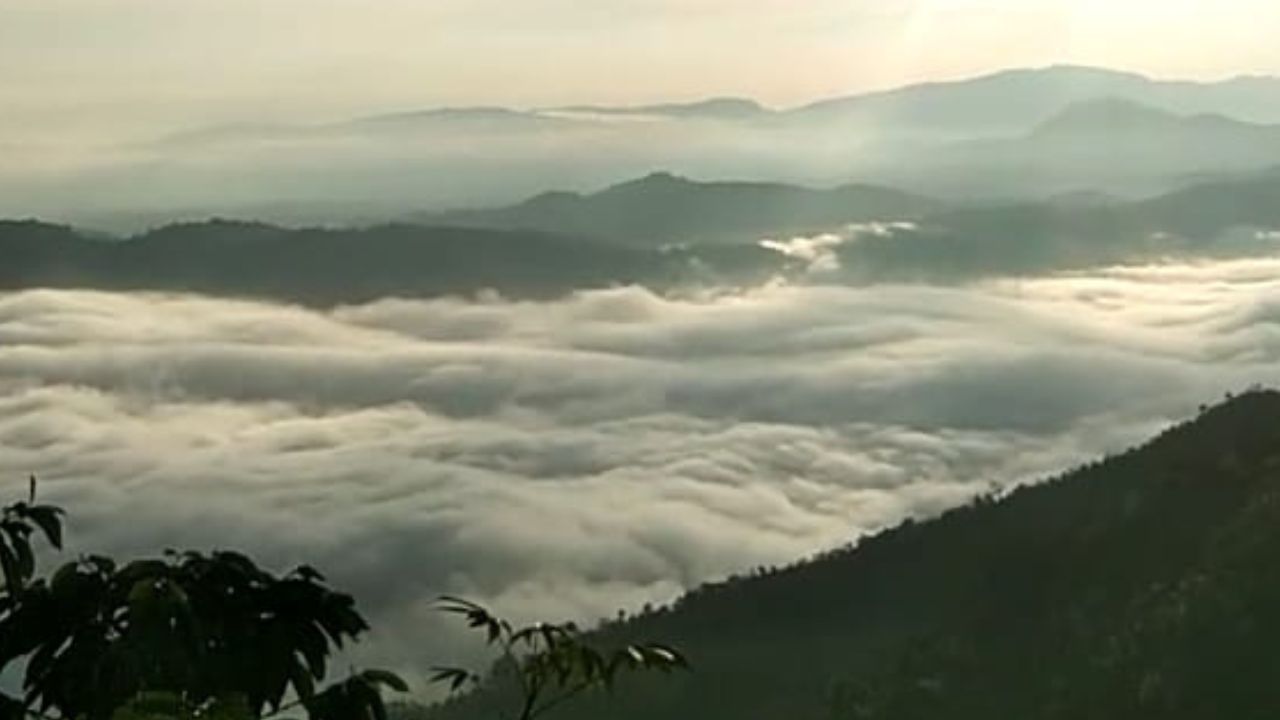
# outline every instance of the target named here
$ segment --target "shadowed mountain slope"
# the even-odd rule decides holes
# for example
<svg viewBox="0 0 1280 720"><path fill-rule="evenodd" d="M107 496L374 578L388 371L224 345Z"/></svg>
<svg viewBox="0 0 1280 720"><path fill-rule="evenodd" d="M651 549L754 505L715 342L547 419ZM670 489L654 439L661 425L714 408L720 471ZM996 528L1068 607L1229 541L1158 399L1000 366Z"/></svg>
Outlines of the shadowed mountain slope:
<svg viewBox="0 0 1280 720"><path fill-rule="evenodd" d="M1136 262L1153 262L1171 259L1274 255L1280 248L1275 231L1280 229L1280 173L1275 171L1198 184L1146 200L1127 202L1064 203L1059 201L1002 205L957 207L930 215L914 227L901 227L836 248L842 265L854 279L948 280L983 276L1032 274Z"/></svg>
<svg viewBox="0 0 1280 720"><path fill-rule="evenodd" d="M1033 275L1131 262L1273 255L1280 249L1280 172L1204 183L1145 201L1044 202L997 206L943 207L903 223L846 227L851 216L880 214L864 203L922 213L931 202L863 186L823 191L755 183L696 183L671 176L650 176L589 196L546 194L520 207L558 230L465 228L453 226L386 225L363 228L299 229L224 220L170 225L121 240L104 239L66 227L30 221L0 221L0 290L54 287L191 292L276 299L322 305L358 302L391 296L471 295L490 288L510 297L551 298L583 289L635 284L661 291L686 286L740 287L784 276L803 282L869 283L910 281L953 282L991 276ZM792 243L790 231L774 235L784 240L764 248L750 227L762 218L797 217L797 207L822 240ZM655 241L696 228L721 241L666 246ZM635 245L581 230L589 224L601 233L630 231ZM627 218L606 228L601 218Z"/></svg>
<svg viewBox="0 0 1280 720"><path fill-rule="evenodd" d="M734 182L699 182L661 172L619 184L588 195L563 192L544 193L515 206L420 216L425 221L463 226L526 229L586 235L637 246L654 247L677 243L753 241L769 235L828 231L855 222L914 219L941 206L937 201L902 191L869 185L848 185L830 189L816 189L776 183Z"/></svg>
<svg viewBox="0 0 1280 720"><path fill-rule="evenodd" d="M1255 391L1227 401L1141 447L996 499L985 498L926 522L910 522L797 566L701 587L669 607L604 627L596 636L604 644L639 638L658 638L684 649L695 671L624 687L613 698L591 698L565 712L563 718L843 718L1265 718L1280 712L1280 686L1275 683L1280 622L1280 392ZM438 720L491 717L500 691L492 687L433 710L404 711Z"/></svg>
<svg viewBox="0 0 1280 720"><path fill-rule="evenodd" d="M749 245L696 254L680 251L633 250L581 239L541 233L395 225L358 229L287 229L269 225L225 221L172 225L121 241L93 239L65 226L9 221L0 223L0 289L47 287L174 291L279 299L321 305L367 301L390 296L471 295L491 288L511 297L556 297L577 289L642 283L656 288L701 277L713 282L760 281L756 273L771 272L777 265L777 253Z"/></svg>

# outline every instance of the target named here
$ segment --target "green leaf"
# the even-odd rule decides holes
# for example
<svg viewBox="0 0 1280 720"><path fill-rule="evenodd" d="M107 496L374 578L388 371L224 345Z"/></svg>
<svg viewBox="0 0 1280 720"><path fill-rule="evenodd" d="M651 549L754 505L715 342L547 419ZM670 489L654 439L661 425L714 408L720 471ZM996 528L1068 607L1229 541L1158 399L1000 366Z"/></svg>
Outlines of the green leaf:
<svg viewBox="0 0 1280 720"><path fill-rule="evenodd" d="M0 720L23 720L26 714L26 709L21 702L7 695L0 693Z"/></svg>
<svg viewBox="0 0 1280 720"><path fill-rule="evenodd" d="M27 517L41 529L49 543L56 549L62 550L62 540L63 542L61 516L64 512L59 508L47 505L29 507L26 513Z"/></svg>
<svg viewBox="0 0 1280 720"><path fill-rule="evenodd" d="M360 676L368 681L376 684L386 686L398 692L405 693L409 691L409 686L403 679L393 672L381 669L370 669L362 672Z"/></svg>
<svg viewBox="0 0 1280 720"><path fill-rule="evenodd" d="M301 700L306 701L312 699L315 695L315 686L313 678L306 668L301 664L295 661L290 667L290 681L296 694Z"/></svg>
<svg viewBox="0 0 1280 720"><path fill-rule="evenodd" d="M456 691L469 681L473 680L475 676L470 672L462 668L450 667L437 667L432 669L433 672L429 680L436 683L447 682L450 686L450 691Z"/></svg>
<svg viewBox="0 0 1280 720"><path fill-rule="evenodd" d="M153 580L168 577L170 573L170 566L162 560L138 560L129 563L118 571L116 578L119 583L132 586L145 580Z"/></svg>
<svg viewBox="0 0 1280 720"><path fill-rule="evenodd" d="M24 584L24 579L20 573L17 558L3 537L0 537L0 570L3 574L6 589L11 593L21 589Z"/></svg>
<svg viewBox="0 0 1280 720"><path fill-rule="evenodd" d="M12 540L13 547L16 553L18 569L25 581L33 576L35 572L35 559L28 539L24 537L17 537Z"/></svg>
<svg viewBox="0 0 1280 720"><path fill-rule="evenodd" d="M313 567L309 565L302 565L294 569L293 574L305 581L310 582L323 582L326 578Z"/></svg>
<svg viewBox="0 0 1280 720"><path fill-rule="evenodd" d="M367 681L360 675L348 681L350 695L358 704L359 716L372 717L372 720L387 720L387 714L385 705L376 685Z"/></svg>
<svg viewBox="0 0 1280 720"><path fill-rule="evenodd" d="M328 654L328 645L322 631L313 623L309 623L295 630L295 640L298 652L302 655L312 676L316 679L322 679L326 673L326 658Z"/></svg>

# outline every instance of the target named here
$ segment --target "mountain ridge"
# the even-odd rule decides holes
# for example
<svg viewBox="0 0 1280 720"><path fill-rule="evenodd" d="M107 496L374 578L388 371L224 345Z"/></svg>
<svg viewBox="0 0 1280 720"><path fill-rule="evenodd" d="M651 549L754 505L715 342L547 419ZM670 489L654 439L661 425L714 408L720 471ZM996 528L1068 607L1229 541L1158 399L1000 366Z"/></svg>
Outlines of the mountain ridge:
<svg viewBox="0 0 1280 720"><path fill-rule="evenodd" d="M1059 107L1077 100L1117 95L1123 97L1136 93L1148 99L1144 102L1170 111L1196 114L1178 103L1160 98L1178 91L1205 94L1241 92L1250 95L1280 90L1280 76L1265 74L1241 75L1218 80L1186 80L1157 78L1140 73L1087 65L1051 65L1039 67L1010 68L953 79L908 83L889 88L820 98L783 108L769 108L755 98L736 96L712 96L698 99L629 105L612 105L587 102L524 108L500 105L444 105L382 113L319 123L259 125L255 123L211 127L175 134L173 138L209 136L220 137L242 130L248 133L261 126L279 134L290 127L311 131L423 120L498 118L509 121L570 120L556 115L564 112L606 115L647 115L670 118L705 117L774 123L819 115L836 115L881 104L895 106L893 113L902 113L902 102L919 102L927 96L969 91L993 85L1053 82L1061 89L1074 87L1069 96L1043 99L1046 107ZM1255 116L1261 114L1280 123L1280 103L1276 103L1268 113L1246 112L1242 120L1260 122ZM1205 104L1210 100L1198 100L1190 105ZM1047 110L1037 121L1042 121L1049 115ZM1221 113L1233 117L1229 109Z"/></svg>
<svg viewBox="0 0 1280 720"><path fill-rule="evenodd" d="M715 119L746 119L774 113L755 99L743 97L718 96L684 102L666 102L650 104L618 106L587 104L558 106L536 109L535 112L550 113L579 113L609 115L675 117Z"/></svg>
<svg viewBox="0 0 1280 720"><path fill-rule="evenodd" d="M1280 132L1280 125L1247 122L1216 113L1181 114L1120 97L1105 97L1072 103L1031 130L1030 137L1047 137L1085 132L1102 132L1121 136L1142 133L1180 131L1252 132L1257 133Z"/></svg>
<svg viewBox="0 0 1280 720"><path fill-rule="evenodd" d="M733 284L760 282L785 265L772 250L751 246L702 251L629 248L572 236L538 232L398 224L353 228L287 228L261 223L217 219L168 225L125 238L102 239L68 226L31 221L0 221L0 291L45 288L185 292L276 300L320 306L367 302L387 297L473 296L488 291L514 298L551 298L577 291L635 284L659 289L694 282Z"/></svg>
<svg viewBox="0 0 1280 720"><path fill-rule="evenodd" d="M796 108L766 109L750 98L722 98L628 106L586 105L576 112L542 108L446 107L299 124L251 124L180 135L135 150L158 155L152 163L111 162L90 178L71 176L40 191L59 202L10 199L11 212L38 212L119 227L140 209L162 221L174 217L173 209L207 208L233 213L280 205L274 219L290 222L358 221L512 202L548 187L582 189L661 167L692 177L740 177L822 187L857 178L954 202L1007 197L1033 198L1084 189L1134 198L1172 187L1192 176L1246 171L1280 163L1280 131L1237 123L1280 125L1280 78L1259 77L1209 82L1164 81L1131 73L1076 67L1054 67L1008 71L825 100ZM1043 126L1075 104L1114 98L1186 117L1175 130L1112 132L1100 125L1096 136L1045 133ZM348 208L334 210L334 198L341 198Z"/></svg>
<svg viewBox="0 0 1280 720"><path fill-rule="evenodd" d="M563 713L566 720L604 716L624 720L652 717L858 719L1141 717L1268 717L1280 709L1280 694L1266 661L1280 636L1280 572L1272 563L1280 538L1280 392L1255 389L1229 399L1133 448L1037 483L985 497L931 519L910 520L809 560L704 586L663 607L597 629L595 637L602 645L658 637L684 650L694 672L620 687L612 697L592 697ZM484 689L429 710L401 709L401 716L453 720L485 718L502 704L503 686L492 682Z"/></svg>
<svg viewBox="0 0 1280 720"><path fill-rule="evenodd" d="M740 287L778 279L858 284L906 282L964 282L985 277L1033 275L1119 264L1268 255L1276 251L1275 233L1280 230L1280 172L1219 178L1134 202L1090 194L1077 202L1051 196L1047 201L982 205L947 204L875 186L851 185L824 190L769 183L737 182L703 184L671 174L652 174L587 194L556 192L533 196L494 226L488 210L465 217L425 217L422 224L287 228L263 223L222 220L167 225L130 236L105 239L86 231L36 222L0 221L0 289L47 287L203 292L226 296L246 296L322 305L370 300L381 294L417 297L472 294L488 289L518 297L558 297L579 290L635 283L657 291L713 285ZM793 235L781 226L798 231L803 225L824 236L821 253L788 251ZM527 227L526 215L547 221L541 229ZM904 203L910 214L891 212L894 203Z"/></svg>
<svg viewBox="0 0 1280 720"><path fill-rule="evenodd" d="M887 187L865 184L848 184L825 189L775 182L743 181L698 181L660 170L586 194L557 191L542 193L517 204L498 208L412 215L415 221L477 227L552 231L592 236L628 245L654 247L691 242L751 242L767 236L829 231L854 222L912 220L942 207L940 202L924 196Z"/></svg>
<svg viewBox="0 0 1280 720"><path fill-rule="evenodd" d="M791 110L791 114L837 116L866 111L883 121L909 113L925 114L949 110L952 114L993 127L1024 126L1045 120L1054 110L1075 102L1103 97L1121 97L1169 111L1187 114L1217 111L1246 121L1280 120L1280 104L1255 102L1261 89L1280 92L1280 76L1235 77L1216 81L1161 80L1144 74L1090 66L1054 65L1040 68L1014 68L953 80L921 83L881 91L820 100ZM1021 98L1013 105L1007 98ZM975 103L973 95L984 102ZM1257 107L1268 108L1260 113Z"/></svg>

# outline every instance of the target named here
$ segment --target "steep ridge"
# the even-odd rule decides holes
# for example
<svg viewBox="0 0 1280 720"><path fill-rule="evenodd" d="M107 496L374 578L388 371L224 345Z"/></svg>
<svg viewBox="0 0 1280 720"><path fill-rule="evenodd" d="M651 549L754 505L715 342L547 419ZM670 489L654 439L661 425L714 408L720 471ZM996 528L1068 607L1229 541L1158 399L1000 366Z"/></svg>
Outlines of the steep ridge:
<svg viewBox="0 0 1280 720"><path fill-rule="evenodd" d="M685 649L695 666L694 672L628 685L611 698L591 698L564 713L563 718L1070 718L1263 718L1280 711L1280 685L1275 684L1275 649L1280 641L1280 545L1280 393L1258 390L1228 400L1136 449L994 499L986 497L929 521L909 522L808 562L702 587L667 607L600 629L600 642L657 637ZM489 717L501 693L492 687L430 711L402 711L439 720Z"/></svg>

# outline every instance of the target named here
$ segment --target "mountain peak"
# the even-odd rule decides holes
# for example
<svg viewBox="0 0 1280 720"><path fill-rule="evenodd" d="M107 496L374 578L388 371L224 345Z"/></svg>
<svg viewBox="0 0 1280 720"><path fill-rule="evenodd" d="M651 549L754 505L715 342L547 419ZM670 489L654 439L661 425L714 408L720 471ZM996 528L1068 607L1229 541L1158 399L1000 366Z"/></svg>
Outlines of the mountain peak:
<svg viewBox="0 0 1280 720"><path fill-rule="evenodd" d="M692 182L688 179L668 171L652 171L639 180L642 182Z"/></svg>
<svg viewBox="0 0 1280 720"><path fill-rule="evenodd" d="M1247 128L1253 125L1220 114L1204 113L1192 115L1184 115L1124 98L1106 97L1072 103L1033 130L1032 137L1040 137L1103 133L1110 136L1184 130L1194 127L1205 129L1232 129Z"/></svg>
<svg viewBox="0 0 1280 720"><path fill-rule="evenodd" d="M651 172L639 178L622 182L606 188L602 193L610 193L614 192L659 189L666 190L686 188L697 183L689 178L666 171L659 170Z"/></svg>
<svg viewBox="0 0 1280 720"><path fill-rule="evenodd" d="M1064 77L1121 79L1145 81L1150 81L1151 78L1140 73L1098 66L1064 63L1058 63L1036 68L1029 68L1024 71L1031 74L1048 75L1056 75Z"/></svg>
<svg viewBox="0 0 1280 720"><path fill-rule="evenodd" d="M1098 131L1110 133L1140 132L1179 124L1184 118L1173 113L1120 97L1106 97L1072 103L1036 128L1032 134L1038 136Z"/></svg>
<svg viewBox="0 0 1280 720"><path fill-rule="evenodd" d="M694 116L723 118L748 117L768 112L760 103L750 98L732 97L716 97L689 103L672 103L650 106L646 109L661 114L690 117Z"/></svg>

